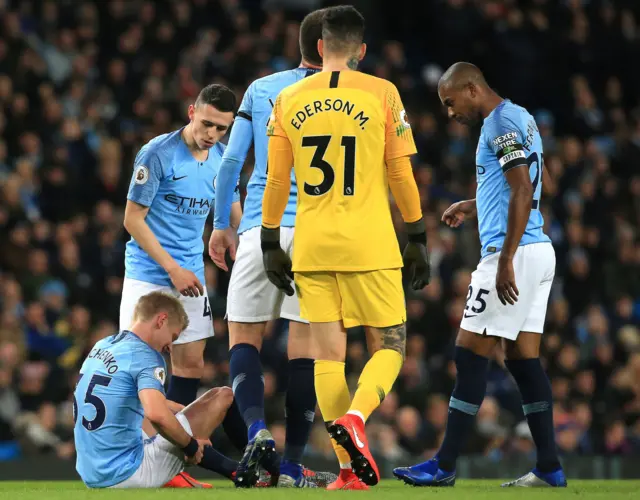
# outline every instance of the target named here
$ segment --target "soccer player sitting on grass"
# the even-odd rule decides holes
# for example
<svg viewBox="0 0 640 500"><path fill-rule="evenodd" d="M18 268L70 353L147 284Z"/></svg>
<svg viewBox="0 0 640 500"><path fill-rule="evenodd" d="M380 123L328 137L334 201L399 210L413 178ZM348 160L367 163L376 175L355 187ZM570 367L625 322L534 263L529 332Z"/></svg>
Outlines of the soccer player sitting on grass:
<svg viewBox="0 0 640 500"><path fill-rule="evenodd" d="M166 370L165 362L160 353L168 350L170 346L188 326L189 320L180 300L162 292L152 292L140 298L134 308L133 321L129 329L99 341L92 349L81 367L79 380L74 393L74 431L77 454L76 470L89 488L153 488L162 486L181 472L187 464L198 464L207 469L226 474L220 467L222 456L212 448L208 438L221 422L233 400L232 390L227 387L211 389L186 408L166 399L164 389ZM234 471L237 463L226 458L227 476Z"/></svg>

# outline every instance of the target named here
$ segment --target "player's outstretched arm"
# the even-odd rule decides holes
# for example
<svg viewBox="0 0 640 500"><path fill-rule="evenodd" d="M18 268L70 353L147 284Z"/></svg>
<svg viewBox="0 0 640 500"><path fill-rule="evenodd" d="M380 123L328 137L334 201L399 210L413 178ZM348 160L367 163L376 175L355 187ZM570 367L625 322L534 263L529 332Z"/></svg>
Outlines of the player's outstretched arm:
<svg viewBox="0 0 640 500"><path fill-rule="evenodd" d="M467 217L475 217L477 214L476 199L472 199L470 200L465 200L454 203L443 213L441 220L450 227L454 228L458 227L464 222Z"/></svg>
<svg viewBox="0 0 640 500"><path fill-rule="evenodd" d="M195 274L188 270L181 268L173 258L162 246L146 222L145 219L149 211L149 207L141 205L128 199L125 210L124 227L148 255L156 261L168 274L173 284L182 295L197 296L204 294L204 288Z"/></svg>
<svg viewBox="0 0 640 500"><path fill-rule="evenodd" d="M525 163L506 170L505 175L511 189L508 213L507 230L502 250L500 254L496 279L496 290L499 298L504 306L508 303L513 305L518 299L519 292L515 280L515 274L513 264L513 258L522 238L529 219L533 198L533 189L527 164Z"/></svg>
<svg viewBox="0 0 640 500"><path fill-rule="evenodd" d="M204 446L211 445L210 441L206 440L197 440L191 437L184 429L171 410L165 396L159 390L153 389L141 389L138 394L146 417L157 431L164 437L175 445L183 450L187 462L195 464L199 463L202 458Z"/></svg>

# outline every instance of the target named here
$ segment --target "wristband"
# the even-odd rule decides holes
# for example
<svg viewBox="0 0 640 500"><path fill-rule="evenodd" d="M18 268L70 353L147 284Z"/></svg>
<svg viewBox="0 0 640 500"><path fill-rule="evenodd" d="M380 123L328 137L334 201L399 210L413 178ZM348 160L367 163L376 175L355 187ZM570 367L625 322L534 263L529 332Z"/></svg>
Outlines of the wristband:
<svg viewBox="0 0 640 500"><path fill-rule="evenodd" d="M261 248L263 251L268 250L272 250L280 248L280 228L267 228L263 226L261 228Z"/></svg>
<svg viewBox="0 0 640 500"><path fill-rule="evenodd" d="M188 445L182 448L183 451L186 456L190 458L194 456L197 452L199 447L199 445L196 439L192 438L191 439Z"/></svg>
<svg viewBox="0 0 640 500"><path fill-rule="evenodd" d="M408 241L412 243L417 243L421 244L426 245L426 232L423 218L421 217L420 219L414 222L410 223L406 223L406 225L408 236Z"/></svg>

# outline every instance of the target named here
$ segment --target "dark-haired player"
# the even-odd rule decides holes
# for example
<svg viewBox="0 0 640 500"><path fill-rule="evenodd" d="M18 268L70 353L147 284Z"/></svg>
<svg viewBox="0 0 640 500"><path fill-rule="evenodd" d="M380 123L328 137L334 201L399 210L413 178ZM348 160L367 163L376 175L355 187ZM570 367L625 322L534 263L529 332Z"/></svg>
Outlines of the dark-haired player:
<svg viewBox="0 0 640 500"><path fill-rule="evenodd" d="M131 322L135 305L140 297L154 291L166 291L179 295L189 318L189 325L174 344L171 351L172 371L168 399L186 406L195 400L204 365L203 356L206 340L214 334L210 308L204 279L203 238L204 226L214 200L214 184L225 147L219 142L233 122L236 102L234 93L223 85L210 85L202 89L195 103L188 108L189 124L179 130L156 137L142 147L136 158L126 206L124 224L131 237L126 247L125 262L125 276L120 311L120 327L125 330ZM233 209L235 219L239 220L241 212L239 200L236 196Z"/></svg>
<svg viewBox="0 0 640 500"><path fill-rule="evenodd" d="M292 165L299 188L293 249L293 269L303 317L310 322L311 338L319 348L315 367L315 387L319 405L334 442L341 466L340 477L328 489L365 489L379 481L379 473L368 446L364 423L391 389L403 363L406 338L406 315L401 270L403 264L391 216L388 193L390 187L406 223L410 241L404 253L405 263L413 270L412 285L414 289L423 289L429 278L426 238L418 190L412 172L410 156L416 152L412 134L397 90L391 82L355 71L364 54L364 19L351 5L326 9L318 50L323 59L323 70L283 90L278 97L269 125L268 174L263 203L261 243L266 274L274 284L291 296L295 292L290 282L292 265L288 252L282 249L280 227L289 199ZM344 369L347 342L346 329L360 325L366 326L372 356L363 370L353 402L348 389Z"/></svg>
<svg viewBox="0 0 640 500"><path fill-rule="evenodd" d="M444 212L442 219L448 226L457 227L467 218L477 215L482 249L481 261L472 275L467 301L456 343L455 358L458 376L450 402L446 433L441 448L433 459L412 467L395 469L394 474L409 484L421 486L451 486L455 483L456 460L463 448L485 395L489 359L498 342L502 341L506 357L506 365L517 382L522 397L523 407L537 450L537 465L530 473L502 486L545 487L564 487L567 483L556 450L552 413L553 405L551 386L540 362L539 353L548 300L555 271L555 253L549 238L543 231L543 219L540 209L543 168L542 142L534 119L525 109L500 96L490 88L478 68L468 63L456 63L442 76L438 88L439 96L450 117L466 125L483 123L476 156L477 191L475 199L458 202Z"/></svg>
<svg viewBox="0 0 640 500"><path fill-rule="evenodd" d="M300 308L297 296L288 297L269 282L264 269L260 244L260 228L262 217L262 201L267 175L267 126L276 98L282 89L320 70L322 62L317 50L317 43L322 35L322 9L307 15L301 23L299 39L302 60L298 68L280 72L256 80L249 86L240 105L217 178L214 220L215 229L210 240L209 253L219 267L226 270L225 255L227 248L235 261L229 285L227 301L227 317L229 322L230 374L235 396L235 402L246 424L248 444L235 480L238 486L248 486L246 477L252 477L259 462L273 475L279 475L278 487L302 487L327 484L326 474L320 473L311 478L306 477L302 465L302 456L312 428L316 403L313 375L314 358L307 322L300 318ZM286 399L286 437L282 464L274 454L274 439L266 428L264 410L264 387L260 351L267 321L281 318L289 319L288 346L288 387ZM242 219L238 231L241 240L236 254L235 248L235 229L229 221L241 169L252 142L255 150L255 165L248 184ZM297 191L293 177L282 233L282 243L289 253L292 248Z"/></svg>

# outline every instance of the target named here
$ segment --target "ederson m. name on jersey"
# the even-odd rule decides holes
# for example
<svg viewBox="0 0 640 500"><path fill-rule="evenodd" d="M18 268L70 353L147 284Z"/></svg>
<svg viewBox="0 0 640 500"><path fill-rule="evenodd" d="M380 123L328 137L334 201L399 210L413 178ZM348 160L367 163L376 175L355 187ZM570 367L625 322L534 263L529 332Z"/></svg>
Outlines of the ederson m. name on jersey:
<svg viewBox="0 0 640 500"><path fill-rule="evenodd" d="M193 272L204 284L203 236L205 223L213 205L215 196L215 183L225 146L219 142L210 148L207 160L199 162L195 159L182 139L180 130L156 137L142 147L135 160L134 171L127 199L150 208L145 221L162 246L180 266ZM126 277L158 285L171 286L171 281L165 270L143 250L135 239L131 238L126 247L125 259ZM239 201L239 196L236 191L232 196L232 201Z"/></svg>
<svg viewBox="0 0 640 500"><path fill-rule="evenodd" d="M525 231L520 242L520 246L543 242L550 242L549 237L543 232L544 220L539 208L542 191L543 157L542 141L534 119L524 108L505 99L485 118L480 135L476 157L477 190L476 197L479 230L482 249L482 258L501 250L506 235L510 195L510 189L504 173L510 169L521 164L524 158L528 164L534 193L532 207Z"/></svg>

